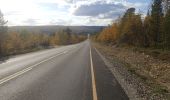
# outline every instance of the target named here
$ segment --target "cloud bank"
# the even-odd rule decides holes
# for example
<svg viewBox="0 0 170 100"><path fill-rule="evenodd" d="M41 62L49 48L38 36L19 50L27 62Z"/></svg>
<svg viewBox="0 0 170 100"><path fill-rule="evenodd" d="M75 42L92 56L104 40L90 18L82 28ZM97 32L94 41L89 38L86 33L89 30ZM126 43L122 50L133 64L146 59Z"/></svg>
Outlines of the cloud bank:
<svg viewBox="0 0 170 100"><path fill-rule="evenodd" d="M126 9L127 8L123 5L119 3L118 4L112 3L108 3L99 1L91 4L84 5L81 5L75 9L74 13L73 14L77 16L92 16L94 17L102 15L107 15L111 13L112 13L114 17L114 12L122 11ZM115 13L116 15L119 13Z"/></svg>
<svg viewBox="0 0 170 100"><path fill-rule="evenodd" d="M144 13L142 14L145 14L147 10L148 5L151 0L0 0L0 8L4 14L5 19L9 21L8 25L60 25L108 25L112 21L123 14L127 8L132 7L134 7L138 9L136 10Z"/></svg>

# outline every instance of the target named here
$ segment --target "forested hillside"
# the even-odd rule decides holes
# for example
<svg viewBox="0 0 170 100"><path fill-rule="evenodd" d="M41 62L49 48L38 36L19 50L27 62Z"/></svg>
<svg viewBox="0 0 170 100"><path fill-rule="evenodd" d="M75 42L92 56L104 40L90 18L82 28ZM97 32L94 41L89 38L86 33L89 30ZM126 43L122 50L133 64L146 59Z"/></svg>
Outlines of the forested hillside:
<svg viewBox="0 0 170 100"><path fill-rule="evenodd" d="M93 44L106 58L108 60L113 64L114 73L118 72L121 77L120 82L126 86L132 87L128 90L127 88L128 93L132 93L132 89L136 89L136 95L143 99L136 99L139 100L170 100L170 94L169 96L170 90L170 0L152 0L152 3L146 15L144 15L137 13L135 8L130 8L125 11L125 13L110 25L104 29L100 33L93 35L93 40L95 40Z"/></svg>
<svg viewBox="0 0 170 100"><path fill-rule="evenodd" d="M53 30L50 31L52 33L48 33L49 31L50 30L39 31L41 30L37 29L34 27L30 28L16 29L15 30L10 28L10 30L6 25L7 21L4 18L2 13L0 11L0 58L6 56L15 54L24 53L41 49L61 45L66 45L71 44L78 43L85 40L87 36L85 33L85 35L81 34L77 34L73 32L72 31L69 27L64 27L60 29L58 27L57 31L55 32L56 29L53 26ZM40 30L38 31L36 30ZM45 32L47 31L47 33Z"/></svg>
<svg viewBox="0 0 170 100"><path fill-rule="evenodd" d="M152 9L148 9L148 12L146 16L143 15L135 12L135 8L130 8L124 13L122 17L118 18L113 24L104 29L101 33L96 35L95 38L97 41L105 43L114 44L126 44L126 45L142 47L151 48L164 49L169 50L170 48L170 1L168 0L153 0L152 6L150 8Z"/></svg>
<svg viewBox="0 0 170 100"><path fill-rule="evenodd" d="M54 25L45 25L41 26L12 26L8 27L8 31L12 31L19 32L25 30L25 31L36 32L43 33L52 34L61 30L63 30L67 28L68 26L69 28L72 32L72 33L81 34L88 34L86 33L90 34L89 33L91 34L99 32L105 27L103 26L70 26Z"/></svg>

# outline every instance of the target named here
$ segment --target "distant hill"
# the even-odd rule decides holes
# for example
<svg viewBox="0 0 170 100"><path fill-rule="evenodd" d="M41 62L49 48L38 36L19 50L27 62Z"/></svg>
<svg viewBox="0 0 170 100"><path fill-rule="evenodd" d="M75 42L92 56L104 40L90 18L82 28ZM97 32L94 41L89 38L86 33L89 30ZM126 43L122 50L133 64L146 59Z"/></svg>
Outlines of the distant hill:
<svg viewBox="0 0 170 100"><path fill-rule="evenodd" d="M44 33L51 34L56 32L67 28L67 27L71 29L72 33L81 34L93 34L98 32L102 30L105 26L11 26L13 27L9 27L9 31L16 31L14 32L27 31L31 32Z"/></svg>

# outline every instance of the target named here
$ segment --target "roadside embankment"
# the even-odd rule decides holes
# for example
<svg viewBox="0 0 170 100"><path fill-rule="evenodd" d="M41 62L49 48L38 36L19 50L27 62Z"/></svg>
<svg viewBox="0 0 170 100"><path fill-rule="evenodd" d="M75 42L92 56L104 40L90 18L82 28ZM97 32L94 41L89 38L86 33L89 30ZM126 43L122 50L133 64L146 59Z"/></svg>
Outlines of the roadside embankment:
<svg viewBox="0 0 170 100"><path fill-rule="evenodd" d="M170 89L170 63L168 60L164 60L154 57L150 55L145 52L140 51L133 48L123 47L108 46L101 44L97 43L93 43L93 46L104 56L103 59L105 59L105 62L109 68L110 68L117 79L122 86L125 90L130 99L137 100L163 100L170 99L169 97Z"/></svg>

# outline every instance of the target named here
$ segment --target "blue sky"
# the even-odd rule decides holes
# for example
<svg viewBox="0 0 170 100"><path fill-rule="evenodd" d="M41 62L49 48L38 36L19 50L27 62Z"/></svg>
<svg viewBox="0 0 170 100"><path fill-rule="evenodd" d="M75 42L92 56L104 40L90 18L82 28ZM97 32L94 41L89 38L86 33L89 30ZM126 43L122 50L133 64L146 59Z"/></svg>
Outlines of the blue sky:
<svg viewBox="0 0 170 100"><path fill-rule="evenodd" d="M150 0L0 0L0 8L3 13L6 20L8 20L8 24L9 26L22 25L33 25L31 26L38 25L89 25L96 25L98 26L103 25L107 25L114 21L117 17L121 16L126 10L127 9L131 7L135 7L138 14L138 11L144 15L145 15L150 4Z"/></svg>

